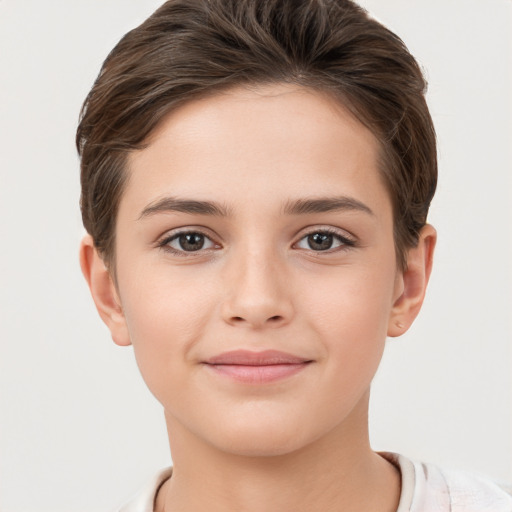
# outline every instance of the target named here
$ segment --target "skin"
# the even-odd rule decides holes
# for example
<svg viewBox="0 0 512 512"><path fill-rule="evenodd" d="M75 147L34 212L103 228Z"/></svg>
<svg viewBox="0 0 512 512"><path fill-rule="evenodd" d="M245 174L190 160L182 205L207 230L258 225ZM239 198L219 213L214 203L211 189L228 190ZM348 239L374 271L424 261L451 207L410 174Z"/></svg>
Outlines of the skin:
<svg viewBox="0 0 512 512"><path fill-rule="evenodd" d="M370 449L367 421L370 384L380 361L387 336L398 336L408 329L421 307L431 267L436 235L431 225L423 228L418 246L409 251L407 272L397 269L391 203L377 166L379 146L373 134L337 103L319 93L283 84L248 89L240 88L187 104L170 114L149 139L147 147L129 156L129 180L119 207L116 236L116 285L87 235L81 246L81 265L99 312L118 345L133 345L139 368L148 386L164 408L174 466L173 476L159 492L155 510L261 511L306 510L394 511L398 505L400 478L395 468ZM204 362L220 353L241 349L253 351L276 349L312 361L297 373L280 380L258 384L239 382L213 371ZM213 201L224 213L175 211L176 200ZM327 211L298 211L297 202L342 197L342 207ZM179 234L201 233L204 248L191 251ZM321 235L331 247L322 251L313 243Z"/></svg>

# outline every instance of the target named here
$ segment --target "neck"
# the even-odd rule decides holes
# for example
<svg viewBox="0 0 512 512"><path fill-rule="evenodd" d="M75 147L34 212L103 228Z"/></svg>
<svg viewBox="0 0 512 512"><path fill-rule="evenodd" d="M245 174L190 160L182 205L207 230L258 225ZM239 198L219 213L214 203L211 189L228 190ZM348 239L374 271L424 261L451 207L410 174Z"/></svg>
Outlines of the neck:
<svg viewBox="0 0 512 512"><path fill-rule="evenodd" d="M157 512L186 512L200 510L212 512L242 511L249 512L293 510L299 512L315 510L329 511L374 512L396 512L399 498L400 478L397 469L371 450L368 438L367 405L361 408L361 413L354 411L356 418L351 419L314 442L291 453L273 456L250 457L221 451L199 440L178 422L171 417L166 418L170 434L174 468L172 477L160 490L155 508ZM366 427L361 429L361 421Z"/></svg>

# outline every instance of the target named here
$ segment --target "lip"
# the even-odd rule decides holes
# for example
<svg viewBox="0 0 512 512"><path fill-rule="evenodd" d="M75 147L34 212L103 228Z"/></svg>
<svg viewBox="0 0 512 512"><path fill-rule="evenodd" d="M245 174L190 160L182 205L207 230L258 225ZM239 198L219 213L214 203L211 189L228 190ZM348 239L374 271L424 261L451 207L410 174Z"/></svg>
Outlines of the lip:
<svg viewBox="0 0 512 512"><path fill-rule="evenodd" d="M313 360L274 350L268 350L257 352L242 350L238 350L223 353L208 359L204 363L207 367L217 374L241 382L253 384L262 384L279 380L284 379L298 373L307 367Z"/></svg>

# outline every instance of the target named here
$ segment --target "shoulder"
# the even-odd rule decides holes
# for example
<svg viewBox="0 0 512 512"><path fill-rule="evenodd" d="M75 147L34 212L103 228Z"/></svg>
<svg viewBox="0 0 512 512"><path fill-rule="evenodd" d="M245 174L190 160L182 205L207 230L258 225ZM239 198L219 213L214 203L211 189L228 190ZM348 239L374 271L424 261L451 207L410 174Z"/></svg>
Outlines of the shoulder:
<svg viewBox="0 0 512 512"><path fill-rule="evenodd" d="M158 491L165 481L171 477L172 473L172 468L167 468L155 474L138 493L123 506L117 512L153 512L155 499Z"/></svg>
<svg viewBox="0 0 512 512"><path fill-rule="evenodd" d="M387 459L398 467L402 475L402 492L398 512L512 512L512 496L490 480L463 471L447 470L442 469L432 464L417 462L396 454L381 454Z"/></svg>
<svg viewBox="0 0 512 512"><path fill-rule="evenodd" d="M453 512L465 511L470 512L482 512L491 510L497 512L512 512L512 497L506 490L490 480L464 472L451 470L444 470L442 472L449 488Z"/></svg>

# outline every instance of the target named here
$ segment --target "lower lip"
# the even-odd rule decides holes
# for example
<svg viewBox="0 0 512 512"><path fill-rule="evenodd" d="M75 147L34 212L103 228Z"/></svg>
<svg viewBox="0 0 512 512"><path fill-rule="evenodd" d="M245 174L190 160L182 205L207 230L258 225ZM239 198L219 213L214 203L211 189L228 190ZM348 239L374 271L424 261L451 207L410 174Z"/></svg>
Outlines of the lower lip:
<svg viewBox="0 0 512 512"><path fill-rule="evenodd" d="M281 380L296 374L307 367L310 362L303 362L305 363L289 364L259 365L254 366L250 365L240 365L208 364L207 366L216 373L239 382L254 384L262 384Z"/></svg>

